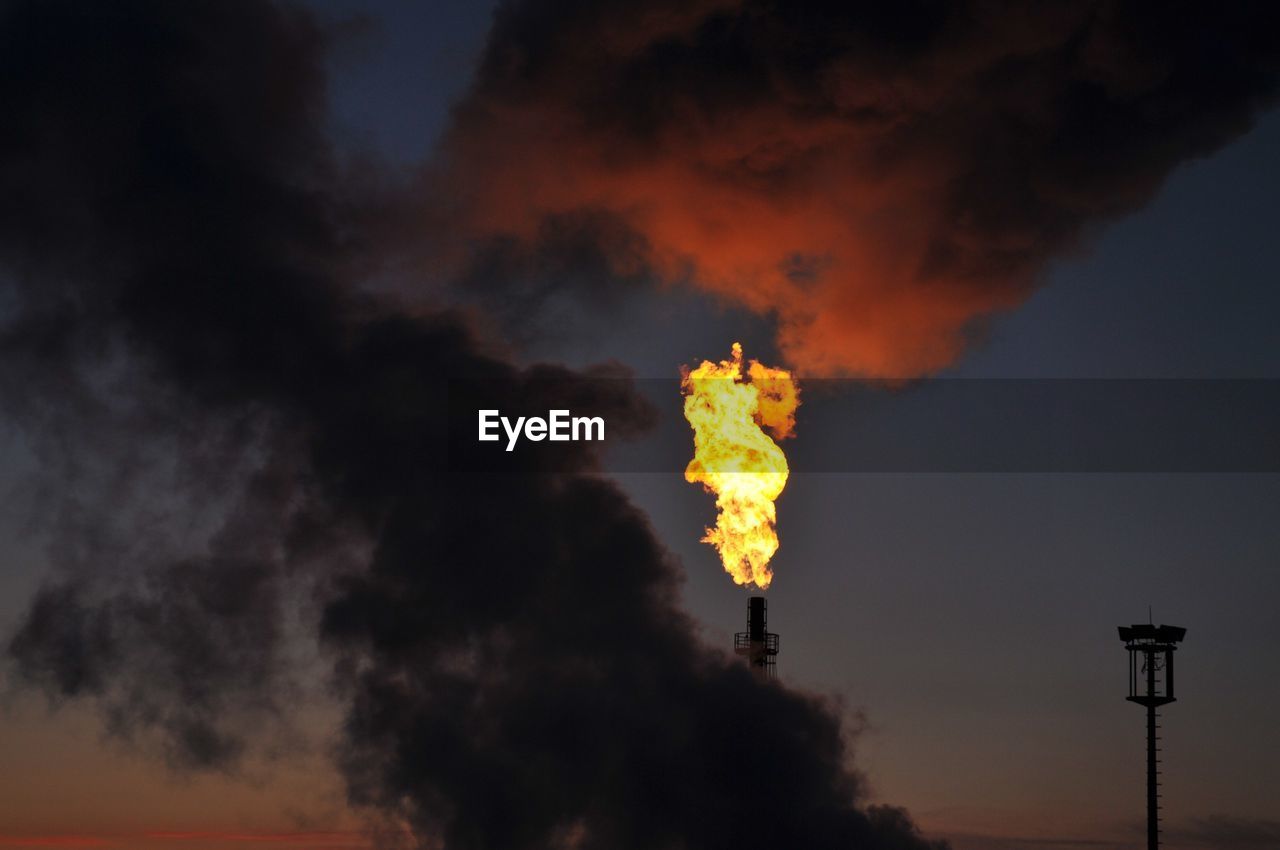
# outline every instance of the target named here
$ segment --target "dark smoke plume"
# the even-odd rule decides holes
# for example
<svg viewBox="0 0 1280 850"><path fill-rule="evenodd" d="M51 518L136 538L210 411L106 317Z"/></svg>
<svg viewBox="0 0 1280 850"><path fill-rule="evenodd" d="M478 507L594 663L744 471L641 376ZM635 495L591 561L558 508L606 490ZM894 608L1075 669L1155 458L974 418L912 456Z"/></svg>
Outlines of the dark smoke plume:
<svg viewBox="0 0 1280 850"><path fill-rule="evenodd" d="M537 257L560 250L548 237L557 222L590 216L609 223L608 238L598 241L615 274L594 276L593 286L647 269L662 280L686 280L730 302L778 319L778 343L791 364L811 373L902 377L932 372L953 363L980 320L1021 303L1049 261L1076 247L1092 227L1146 203L1178 164L1210 153L1247 130L1261 110L1274 103L1280 78L1280 27L1271 4L1250 2L1000 1L767 0L514 0L501 6L476 80L457 117L434 179L457 205L453 218L479 250L453 261L484 268L495 249L505 258L526 253L536 282Z"/></svg>
<svg viewBox="0 0 1280 850"><path fill-rule="evenodd" d="M531 454L519 474L455 475L444 450L449 432L474 427L474 409L571 399L576 408L640 430L652 415L629 391L601 391L597 376L621 374L617 366L576 373L554 366L520 369L490 354L456 316L416 312L360 293L391 204L336 163L323 135L325 32L292 8L247 0L123 0L111 3L36 0L0 3L0 263L4 402L60 482L51 499L58 571L40 590L8 647L14 681L43 687L54 700L93 699L113 732L159 742L174 765L234 770L257 740L250 731L297 710L287 619L295 616L332 664L336 692L348 708L337 753L353 801L410 825L417 846L459 849L700 847L927 848L902 811L864 806L837 710L815 698L758 683L741 667L701 645L677 604L678 569L586 448L571 447L549 474ZM173 504L202 504L199 535L173 534ZM447 380L466 378L468 398L446 405Z"/></svg>

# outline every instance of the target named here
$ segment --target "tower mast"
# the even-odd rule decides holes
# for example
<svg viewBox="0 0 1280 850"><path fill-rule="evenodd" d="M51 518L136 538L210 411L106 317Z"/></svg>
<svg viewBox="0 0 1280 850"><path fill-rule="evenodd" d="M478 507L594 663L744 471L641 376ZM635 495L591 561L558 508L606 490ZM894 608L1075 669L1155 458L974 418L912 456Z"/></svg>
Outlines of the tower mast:
<svg viewBox="0 0 1280 850"><path fill-rule="evenodd" d="M1176 700L1174 693L1173 660L1177 644L1185 638L1186 628L1148 623L1119 627L1119 635L1129 654L1129 695L1126 700L1145 706L1147 710L1147 850L1158 850L1160 830L1160 741L1159 708Z"/></svg>

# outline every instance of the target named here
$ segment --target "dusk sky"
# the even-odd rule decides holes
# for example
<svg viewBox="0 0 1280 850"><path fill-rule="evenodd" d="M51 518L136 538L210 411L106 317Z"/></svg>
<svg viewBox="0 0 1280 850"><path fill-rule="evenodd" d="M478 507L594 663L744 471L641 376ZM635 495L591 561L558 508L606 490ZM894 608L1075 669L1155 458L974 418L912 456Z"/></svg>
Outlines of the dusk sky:
<svg viewBox="0 0 1280 850"><path fill-rule="evenodd" d="M309 0L305 2L0 2L0 475L0 848L429 848L475 850L672 848L966 850L1145 846L1143 711L1125 702L1127 661L1115 627L1148 620L1185 626L1176 703L1164 710L1164 844L1192 848L1280 848L1280 617L1280 479L1273 440L1255 469L1107 468L854 471L854 421L823 396L875 385L910 401L936 382L979 388L1007 378L1084 394L1104 382L1161 379L1160 392L1195 401L1219 380L1279 393L1280 26L1257 4L822 3ZM761 362L794 370L801 388L791 476L779 500L768 624L781 635L777 682L759 682L731 652L751 592L732 583L702 534L716 519L715 498L683 477L694 443L680 413L680 368L727 357L734 341ZM499 405L569 398L601 412L624 439L542 461L531 447L508 475L479 474L442 448L475 427L472 397ZM978 452L1024 439L1007 423L974 438ZM1152 428L1153 445L1180 431L1175 421Z"/></svg>

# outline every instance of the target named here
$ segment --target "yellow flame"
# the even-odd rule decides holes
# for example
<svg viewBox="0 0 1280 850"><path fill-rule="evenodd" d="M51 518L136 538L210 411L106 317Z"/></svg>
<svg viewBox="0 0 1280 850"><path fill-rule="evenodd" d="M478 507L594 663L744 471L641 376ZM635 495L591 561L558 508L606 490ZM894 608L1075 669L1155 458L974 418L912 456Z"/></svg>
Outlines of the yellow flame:
<svg viewBox="0 0 1280 850"><path fill-rule="evenodd" d="M731 360L715 363L705 360L694 370L683 369L684 414L694 431L695 454L685 471L686 481L700 483L717 497L718 518L715 527L707 529L702 541L716 546L725 569L738 585L754 585L764 590L773 580L769 562L778 548L775 501L784 489L790 471L783 451L764 429L780 440L793 434L795 410L799 402L798 387L790 372L751 361L743 378L742 344L734 342Z"/></svg>

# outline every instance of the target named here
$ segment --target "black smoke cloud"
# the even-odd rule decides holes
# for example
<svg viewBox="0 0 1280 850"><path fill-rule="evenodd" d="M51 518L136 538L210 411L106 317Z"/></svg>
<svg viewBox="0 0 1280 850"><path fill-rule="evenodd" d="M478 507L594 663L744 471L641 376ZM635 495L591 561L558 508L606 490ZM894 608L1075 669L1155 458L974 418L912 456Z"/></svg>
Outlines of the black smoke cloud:
<svg viewBox="0 0 1280 850"><path fill-rule="evenodd" d="M474 406L543 401L548 385L587 412L642 429L651 414L617 382L618 366L575 373L551 365L522 370L492 355L457 316L405 308L361 293L360 276L373 271L388 200L338 164L323 138L325 31L298 10L250 0L123 0L113 4L47 0L0 4L0 225L5 403L62 482L57 573L42 586L7 648L14 682L42 687L54 700L91 699L115 733L160 742L174 766L236 770L262 721L296 712L286 619L295 609L332 666L333 687L348 709L336 754L353 800L409 825L418 846L458 848L929 847L900 810L864 807L837 710L818 699L756 682L741 666L702 646L677 604L678 569L585 447L547 473L533 461L517 475L451 475L447 433L474 427ZM160 498L216 506L199 543L159 531L145 491L162 483ZM472 405L444 403L451 381L465 380ZM169 455L178 476L160 476L156 454Z"/></svg>
<svg viewBox="0 0 1280 850"><path fill-rule="evenodd" d="M436 178L461 200L456 222L478 244L522 245L536 258L549 222L589 214L611 223L614 265L693 285L777 321L778 342L786 360L808 373L899 377L925 374L952 365L984 318L1022 303L1049 262L1073 250L1100 224L1141 207L1181 163L1208 154L1245 132L1280 89L1280 31L1273 6L1249 2L1134 2L1127 0L1019 2L695 0L610 1L523 0L502 4L472 91L461 105ZM622 225L635 232L630 240L615 235Z"/></svg>

